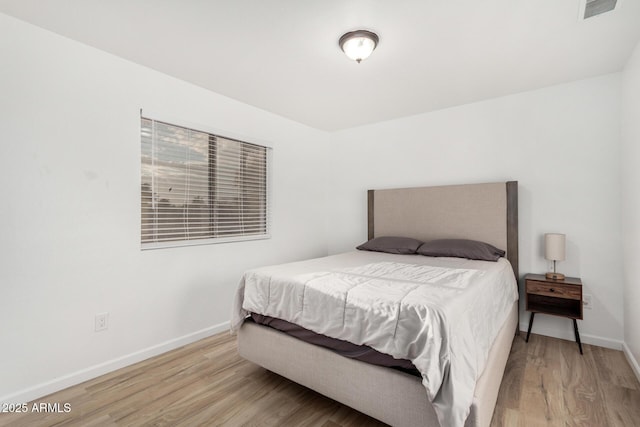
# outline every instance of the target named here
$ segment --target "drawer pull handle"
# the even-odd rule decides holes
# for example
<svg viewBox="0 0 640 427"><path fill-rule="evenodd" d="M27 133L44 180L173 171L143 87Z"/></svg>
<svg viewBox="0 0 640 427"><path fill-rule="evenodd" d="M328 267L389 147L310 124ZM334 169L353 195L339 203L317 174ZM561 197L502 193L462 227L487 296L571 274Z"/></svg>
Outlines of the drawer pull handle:
<svg viewBox="0 0 640 427"><path fill-rule="evenodd" d="M555 289L554 288L550 288L550 292L555 292Z"/></svg>

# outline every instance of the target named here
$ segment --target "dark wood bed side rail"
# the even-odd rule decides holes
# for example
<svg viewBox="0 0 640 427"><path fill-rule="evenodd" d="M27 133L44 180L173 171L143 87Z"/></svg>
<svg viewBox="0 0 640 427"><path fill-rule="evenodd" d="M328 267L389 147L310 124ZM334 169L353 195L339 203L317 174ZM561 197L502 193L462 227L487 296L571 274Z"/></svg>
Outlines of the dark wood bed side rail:
<svg viewBox="0 0 640 427"><path fill-rule="evenodd" d="M507 257L511 265L515 275L517 292L520 296L520 288L518 244L519 239L518 236L518 181L509 181L506 183L507 199ZM519 336L519 322L517 322L515 330L515 336ZM518 311L517 318L520 319L520 304L518 304Z"/></svg>
<svg viewBox="0 0 640 427"><path fill-rule="evenodd" d="M511 264L516 278L516 281L519 282L519 275L518 234L518 181L506 181L507 203L507 257Z"/></svg>
<svg viewBox="0 0 640 427"><path fill-rule="evenodd" d="M374 238L374 190L367 190L368 204L368 240Z"/></svg>

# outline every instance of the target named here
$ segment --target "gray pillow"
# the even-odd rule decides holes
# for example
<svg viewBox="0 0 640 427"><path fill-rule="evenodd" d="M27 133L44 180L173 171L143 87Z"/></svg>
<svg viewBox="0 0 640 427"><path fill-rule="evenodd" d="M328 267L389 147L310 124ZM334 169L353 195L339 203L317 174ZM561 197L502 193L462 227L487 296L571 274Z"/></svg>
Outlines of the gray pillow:
<svg viewBox="0 0 640 427"><path fill-rule="evenodd" d="M477 260L496 261L501 257L505 255L504 251L484 242L464 239L440 239L426 242L418 248L417 253L422 255L436 257L456 257Z"/></svg>
<svg viewBox="0 0 640 427"><path fill-rule="evenodd" d="M356 249L361 250L381 252L396 254L415 254L417 249L424 242L412 238L389 236L384 236L372 239L356 247Z"/></svg>

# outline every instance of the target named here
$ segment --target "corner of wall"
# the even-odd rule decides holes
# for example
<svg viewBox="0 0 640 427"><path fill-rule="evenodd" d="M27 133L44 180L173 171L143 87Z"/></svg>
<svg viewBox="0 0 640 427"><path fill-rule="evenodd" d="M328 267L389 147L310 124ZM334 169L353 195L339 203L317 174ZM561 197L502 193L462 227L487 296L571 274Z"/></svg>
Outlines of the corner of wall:
<svg viewBox="0 0 640 427"><path fill-rule="evenodd" d="M635 358L633 354L629 348L626 343L623 343L623 351L635 375L639 382L640 382L640 363Z"/></svg>
<svg viewBox="0 0 640 427"><path fill-rule="evenodd" d="M640 255L640 198L637 189L640 184L640 170L638 170L638 162L640 158L640 125L637 121L637 117L640 113L640 41L635 48L623 70L621 88L622 95L621 134L621 229L623 237L623 262L624 282L623 286L624 304L624 338L623 351L640 382L640 313L637 309L640 299L640 284L637 279L640 270L637 260Z"/></svg>

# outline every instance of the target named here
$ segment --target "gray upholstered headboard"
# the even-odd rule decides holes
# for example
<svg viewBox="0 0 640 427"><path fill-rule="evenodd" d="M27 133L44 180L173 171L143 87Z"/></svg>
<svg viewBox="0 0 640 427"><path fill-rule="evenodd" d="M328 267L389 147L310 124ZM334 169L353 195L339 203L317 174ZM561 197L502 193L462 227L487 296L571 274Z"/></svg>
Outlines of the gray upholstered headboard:
<svg viewBox="0 0 640 427"><path fill-rule="evenodd" d="M517 180L508 182L411 188L375 190L368 190L368 237L391 236L413 237L424 241L445 238L461 238L484 241L506 251L506 256L512 265L516 278L519 278L518 265L518 229Z"/></svg>

